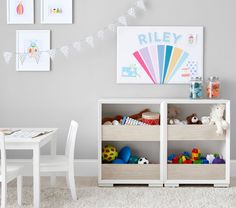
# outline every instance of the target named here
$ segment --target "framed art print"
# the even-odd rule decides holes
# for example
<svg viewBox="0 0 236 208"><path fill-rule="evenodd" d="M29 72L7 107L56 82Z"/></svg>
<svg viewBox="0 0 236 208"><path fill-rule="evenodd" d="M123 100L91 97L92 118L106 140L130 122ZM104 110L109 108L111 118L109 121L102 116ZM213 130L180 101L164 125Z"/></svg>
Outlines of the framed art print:
<svg viewBox="0 0 236 208"><path fill-rule="evenodd" d="M10 24L34 24L34 0L7 0L7 23Z"/></svg>
<svg viewBox="0 0 236 208"><path fill-rule="evenodd" d="M132 84L185 84L190 82L191 77L195 77L198 76L203 77L203 27L184 27L180 26L170 27L169 26L163 27L156 26L148 27L134 27L118 27L117 34L117 83Z"/></svg>
<svg viewBox="0 0 236 208"><path fill-rule="evenodd" d="M62 0L58 1L52 0L41 0L41 23L44 24L72 24L72 8L73 4L72 0Z"/></svg>
<svg viewBox="0 0 236 208"><path fill-rule="evenodd" d="M50 71L50 55L49 57L48 52L50 49L50 30L17 30L16 33L16 70L19 71Z"/></svg>

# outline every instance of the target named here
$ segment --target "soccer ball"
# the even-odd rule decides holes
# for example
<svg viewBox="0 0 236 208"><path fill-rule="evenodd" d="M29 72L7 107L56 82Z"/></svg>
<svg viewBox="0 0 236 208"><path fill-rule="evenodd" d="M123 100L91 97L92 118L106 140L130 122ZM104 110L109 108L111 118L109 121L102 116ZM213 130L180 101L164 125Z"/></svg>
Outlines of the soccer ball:
<svg viewBox="0 0 236 208"><path fill-rule="evenodd" d="M111 162L117 158L118 157L118 153L115 147L111 145L106 145L102 150L102 157L103 161L110 162Z"/></svg>
<svg viewBox="0 0 236 208"><path fill-rule="evenodd" d="M138 161L138 164L149 164L149 162L145 157L141 157Z"/></svg>

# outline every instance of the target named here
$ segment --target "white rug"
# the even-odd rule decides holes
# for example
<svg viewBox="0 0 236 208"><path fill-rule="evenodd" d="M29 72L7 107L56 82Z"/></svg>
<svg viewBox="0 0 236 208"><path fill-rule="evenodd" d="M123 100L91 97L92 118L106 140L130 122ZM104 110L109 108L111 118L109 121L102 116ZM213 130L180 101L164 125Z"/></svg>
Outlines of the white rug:
<svg viewBox="0 0 236 208"><path fill-rule="evenodd" d="M82 187L77 189L77 193L79 198L78 201L72 201L69 190L65 188L42 188L41 201L41 207L46 208L236 208L236 187L228 188L198 187L163 188L133 187L100 188L95 186L93 187ZM24 187L24 192L23 207L28 208L32 208L32 188L28 187ZM9 187L8 192L8 207L15 208L17 207L16 200L16 187Z"/></svg>

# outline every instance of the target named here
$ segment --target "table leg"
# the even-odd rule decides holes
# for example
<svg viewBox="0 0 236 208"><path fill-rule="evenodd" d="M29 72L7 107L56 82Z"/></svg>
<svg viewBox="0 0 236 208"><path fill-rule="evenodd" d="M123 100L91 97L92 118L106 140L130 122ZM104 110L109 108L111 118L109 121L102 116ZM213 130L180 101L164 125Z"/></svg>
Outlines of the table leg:
<svg viewBox="0 0 236 208"><path fill-rule="evenodd" d="M34 193L33 200L34 208L40 208L40 148L38 144L33 150L33 195Z"/></svg>
<svg viewBox="0 0 236 208"><path fill-rule="evenodd" d="M57 141L56 138L56 134L55 132L51 141L51 147L50 145L51 152L51 156L53 156L51 157L56 156L57 143L55 142ZM53 173L52 173L50 178L51 186L55 186L56 182L56 175Z"/></svg>

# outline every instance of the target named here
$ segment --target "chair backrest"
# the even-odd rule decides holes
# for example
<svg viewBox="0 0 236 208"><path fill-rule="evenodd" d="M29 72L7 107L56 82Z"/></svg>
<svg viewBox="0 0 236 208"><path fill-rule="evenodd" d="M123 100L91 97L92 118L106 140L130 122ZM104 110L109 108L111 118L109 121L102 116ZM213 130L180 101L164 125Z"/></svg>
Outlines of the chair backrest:
<svg viewBox="0 0 236 208"><path fill-rule="evenodd" d="M70 126L68 134L66 146L65 150L65 154L70 161L74 159L74 154L76 138L77 134L78 124L76 121L72 120Z"/></svg>
<svg viewBox="0 0 236 208"><path fill-rule="evenodd" d="M6 157L5 142L5 137L3 133L1 131L0 133L0 142L1 158L1 168L0 181L5 181L6 177Z"/></svg>

